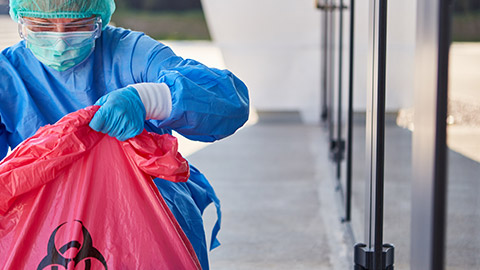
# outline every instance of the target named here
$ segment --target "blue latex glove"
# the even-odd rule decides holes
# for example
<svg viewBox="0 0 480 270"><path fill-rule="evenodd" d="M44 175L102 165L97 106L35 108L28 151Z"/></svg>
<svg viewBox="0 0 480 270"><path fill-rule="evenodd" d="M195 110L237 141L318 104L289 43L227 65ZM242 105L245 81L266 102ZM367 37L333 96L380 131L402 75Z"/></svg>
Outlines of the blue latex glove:
<svg viewBox="0 0 480 270"><path fill-rule="evenodd" d="M89 126L96 131L104 133L123 141L133 137L141 133L144 128L144 123L146 115L146 111L136 89L132 87L126 87L110 92L99 99L95 104L101 106L90 122Z"/></svg>

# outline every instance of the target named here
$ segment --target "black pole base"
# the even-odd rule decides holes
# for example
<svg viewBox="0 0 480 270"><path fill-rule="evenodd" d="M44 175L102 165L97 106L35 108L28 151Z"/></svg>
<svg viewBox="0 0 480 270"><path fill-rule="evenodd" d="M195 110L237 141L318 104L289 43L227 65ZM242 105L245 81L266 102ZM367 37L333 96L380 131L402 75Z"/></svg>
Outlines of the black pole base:
<svg viewBox="0 0 480 270"><path fill-rule="evenodd" d="M321 117L322 122L326 122L328 119L328 111L326 108L322 110Z"/></svg>
<svg viewBox="0 0 480 270"><path fill-rule="evenodd" d="M341 141L336 140L332 140L331 142L330 140L330 159L335 162L339 162L343 161L344 157L345 147L345 140L339 140Z"/></svg>
<svg viewBox="0 0 480 270"><path fill-rule="evenodd" d="M370 249L364 244L359 243L355 245L354 250L354 270L375 270L373 265L374 257L374 251ZM394 246L390 244L383 244L382 265L382 270L394 270Z"/></svg>

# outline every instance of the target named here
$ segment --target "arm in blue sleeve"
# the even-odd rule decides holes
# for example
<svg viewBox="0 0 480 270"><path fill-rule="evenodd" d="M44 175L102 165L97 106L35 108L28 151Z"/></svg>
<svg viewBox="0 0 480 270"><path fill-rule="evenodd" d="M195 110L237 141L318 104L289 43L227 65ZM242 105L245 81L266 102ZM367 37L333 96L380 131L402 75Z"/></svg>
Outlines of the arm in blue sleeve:
<svg viewBox="0 0 480 270"><path fill-rule="evenodd" d="M172 129L192 140L210 142L224 138L232 134L246 122L249 112L249 100L247 86L229 71L210 68L194 60L181 58L173 53L170 48L157 42L155 48L148 50L149 56L141 77L144 82L152 82L165 83L170 87L172 98L172 111L169 117L163 120L150 120L160 128Z"/></svg>

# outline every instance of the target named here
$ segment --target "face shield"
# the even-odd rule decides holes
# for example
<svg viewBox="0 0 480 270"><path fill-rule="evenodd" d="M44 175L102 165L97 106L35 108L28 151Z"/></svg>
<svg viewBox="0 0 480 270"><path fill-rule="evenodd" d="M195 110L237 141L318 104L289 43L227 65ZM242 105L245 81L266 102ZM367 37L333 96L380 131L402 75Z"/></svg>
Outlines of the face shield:
<svg viewBox="0 0 480 270"><path fill-rule="evenodd" d="M40 62L59 71L64 71L83 62L92 52L94 48L96 39L101 35L102 27L102 21L100 17L96 17L77 19L48 19L19 17L19 33L21 37L26 43L26 47L29 48Z"/></svg>
<svg viewBox="0 0 480 270"><path fill-rule="evenodd" d="M100 34L102 27L102 22L101 17L93 16L89 18L75 19L46 19L42 18L20 17L19 20L19 31L21 35L27 29L34 32L90 32L94 31L98 34Z"/></svg>

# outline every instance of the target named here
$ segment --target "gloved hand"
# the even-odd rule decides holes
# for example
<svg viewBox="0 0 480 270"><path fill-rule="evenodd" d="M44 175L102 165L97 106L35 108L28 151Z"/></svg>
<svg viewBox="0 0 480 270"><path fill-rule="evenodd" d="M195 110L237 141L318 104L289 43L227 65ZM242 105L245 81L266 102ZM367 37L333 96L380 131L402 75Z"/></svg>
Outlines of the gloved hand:
<svg viewBox="0 0 480 270"><path fill-rule="evenodd" d="M96 131L104 133L123 141L133 137L141 133L144 128L144 122L146 118L146 111L141 99L137 91L134 87L129 86L111 92L100 98L95 104L101 106L88 125Z"/></svg>

